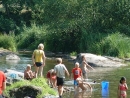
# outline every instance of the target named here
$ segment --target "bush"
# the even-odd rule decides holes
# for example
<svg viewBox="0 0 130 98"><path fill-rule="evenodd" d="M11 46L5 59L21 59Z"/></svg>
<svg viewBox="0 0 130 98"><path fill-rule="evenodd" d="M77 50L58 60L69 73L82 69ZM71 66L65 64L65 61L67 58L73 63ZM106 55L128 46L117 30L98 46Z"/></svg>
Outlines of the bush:
<svg viewBox="0 0 130 98"><path fill-rule="evenodd" d="M1 48L7 49L15 52L17 50L16 47L15 37L13 33L12 36L10 33L9 35L3 34L5 35L0 35L0 46L3 46Z"/></svg>
<svg viewBox="0 0 130 98"><path fill-rule="evenodd" d="M104 55L115 56L122 58L129 57L130 57L130 38L124 35L119 33L120 32L116 32L116 33L111 34L104 38L101 42L97 43L94 44L92 49L94 53L95 50L96 54Z"/></svg>
<svg viewBox="0 0 130 98"><path fill-rule="evenodd" d="M18 48L21 49L31 49L31 50L35 49L38 45L40 43L44 43L46 31L46 28L44 27L37 26L34 24L32 24L31 27L26 27L26 25L23 29L23 33L22 31L21 34L17 36Z"/></svg>

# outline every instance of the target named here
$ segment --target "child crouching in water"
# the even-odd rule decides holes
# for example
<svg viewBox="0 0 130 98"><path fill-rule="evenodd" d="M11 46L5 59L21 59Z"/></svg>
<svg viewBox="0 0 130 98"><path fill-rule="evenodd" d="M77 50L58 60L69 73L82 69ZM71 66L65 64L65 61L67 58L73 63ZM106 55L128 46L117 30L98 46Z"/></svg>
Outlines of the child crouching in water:
<svg viewBox="0 0 130 98"><path fill-rule="evenodd" d="M56 85L56 72L55 74L54 69L52 69L48 71L46 77L47 75L48 83L48 84L52 86L54 88L58 87Z"/></svg>
<svg viewBox="0 0 130 98"><path fill-rule="evenodd" d="M126 78L125 77L121 77L120 82L118 86L118 98L127 98L127 93L126 92L128 89L128 87L126 83Z"/></svg>
<svg viewBox="0 0 130 98"><path fill-rule="evenodd" d="M34 78L34 74L31 69L31 65L29 64L27 64L26 70L24 72L24 79L28 80L32 80Z"/></svg>
<svg viewBox="0 0 130 98"><path fill-rule="evenodd" d="M92 88L90 84L86 82L82 82L84 81L80 78L77 78L76 80L78 83L78 89L80 87L82 90L83 91L87 90L89 86L91 92L92 92Z"/></svg>

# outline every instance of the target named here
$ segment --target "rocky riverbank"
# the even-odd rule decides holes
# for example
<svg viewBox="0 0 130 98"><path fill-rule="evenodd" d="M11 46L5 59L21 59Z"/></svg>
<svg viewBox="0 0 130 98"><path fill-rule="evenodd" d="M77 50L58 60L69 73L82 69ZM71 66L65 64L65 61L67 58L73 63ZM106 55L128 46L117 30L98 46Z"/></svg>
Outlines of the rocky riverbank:
<svg viewBox="0 0 130 98"><path fill-rule="evenodd" d="M11 53L14 53L10 51L5 49L0 49L0 57L3 56L7 55Z"/></svg>

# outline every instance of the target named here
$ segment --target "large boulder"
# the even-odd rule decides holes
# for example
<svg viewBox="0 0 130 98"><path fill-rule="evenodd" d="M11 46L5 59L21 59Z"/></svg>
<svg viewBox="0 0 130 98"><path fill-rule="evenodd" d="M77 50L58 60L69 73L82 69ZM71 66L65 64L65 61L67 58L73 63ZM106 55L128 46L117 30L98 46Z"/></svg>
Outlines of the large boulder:
<svg viewBox="0 0 130 98"><path fill-rule="evenodd" d="M20 57L15 54L11 53L11 54L6 55L6 60L20 60Z"/></svg>
<svg viewBox="0 0 130 98"><path fill-rule="evenodd" d="M7 68L4 72L6 76L7 80L7 84L12 84L14 82L19 81L24 79L24 73L14 70L8 69Z"/></svg>
<svg viewBox="0 0 130 98"><path fill-rule="evenodd" d="M76 61L80 63L80 65L82 61L82 57L84 54L89 65L99 67L116 67L125 66L125 64L123 64L123 60L116 58L104 56L101 56L89 53L81 53L77 55Z"/></svg>
<svg viewBox="0 0 130 98"><path fill-rule="evenodd" d="M37 98L37 95L42 93L42 89L39 87L34 86L30 85L26 85L24 86L23 86L19 88L15 88L10 91L10 93L9 93L11 98L15 96L15 98Z"/></svg>

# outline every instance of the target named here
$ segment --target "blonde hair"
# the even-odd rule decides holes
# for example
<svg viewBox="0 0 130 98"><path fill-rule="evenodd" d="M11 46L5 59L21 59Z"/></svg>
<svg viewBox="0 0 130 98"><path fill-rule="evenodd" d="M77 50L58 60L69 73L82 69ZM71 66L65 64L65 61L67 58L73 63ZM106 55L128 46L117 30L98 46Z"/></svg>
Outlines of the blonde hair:
<svg viewBox="0 0 130 98"><path fill-rule="evenodd" d="M41 42L38 46L39 50L40 49L44 48L44 46Z"/></svg>
<svg viewBox="0 0 130 98"><path fill-rule="evenodd" d="M62 63L62 59L61 58L57 58L56 61L58 63Z"/></svg>
<svg viewBox="0 0 130 98"><path fill-rule="evenodd" d="M29 64L27 64L27 68L31 68L31 65Z"/></svg>
<svg viewBox="0 0 130 98"><path fill-rule="evenodd" d="M79 63L77 61L75 64L76 67L78 65L79 67Z"/></svg>

